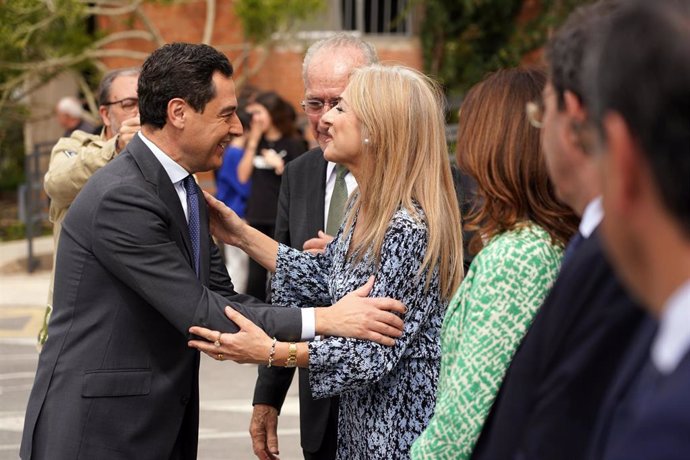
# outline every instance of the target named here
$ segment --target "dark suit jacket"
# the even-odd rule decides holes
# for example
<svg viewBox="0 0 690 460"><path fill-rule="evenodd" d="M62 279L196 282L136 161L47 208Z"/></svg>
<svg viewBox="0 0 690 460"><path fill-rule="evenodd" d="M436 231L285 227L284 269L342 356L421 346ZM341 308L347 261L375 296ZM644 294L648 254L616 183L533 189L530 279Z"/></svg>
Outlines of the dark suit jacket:
<svg viewBox="0 0 690 460"><path fill-rule="evenodd" d="M324 216L325 182L327 164L320 147L309 151L286 165L283 175L279 197L275 236L277 241L301 250L305 241L316 236L318 230L324 230ZM329 414L333 407L337 407L337 398L314 399L311 393L308 377L308 369L299 369L299 376L301 445L305 451L312 452L318 450L324 437ZM283 403L294 374L294 369L276 368L268 368L261 366L254 393L254 404L267 404L280 409Z"/></svg>
<svg viewBox="0 0 690 460"><path fill-rule="evenodd" d="M678 366L670 375L664 376L660 379L649 396L643 402L643 407L638 406L632 415L625 422L619 439L612 443L609 450L604 456L604 460L687 460L690 456L690 352L687 352Z"/></svg>
<svg viewBox="0 0 690 460"><path fill-rule="evenodd" d="M600 409L590 444L588 459L593 460L601 460L611 445L616 443L625 427L625 422L632 417L635 409L632 404L632 398L631 393L635 387L635 382L643 367L650 360L650 348L658 328L657 320L649 316L640 324L635 338L627 351L620 367L607 392Z"/></svg>
<svg viewBox="0 0 690 460"><path fill-rule="evenodd" d="M581 459L586 452L598 410L604 395L644 313L629 297L614 274L603 252L597 232L586 239L564 265L551 291L543 304L511 364L473 454L472 459Z"/></svg>
<svg viewBox="0 0 690 460"><path fill-rule="evenodd" d="M178 197L165 170L138 136L129 143L125 152L94 175L74 201L64 222L57 257L53 316L49 328L50 337L42 351L26 415L21 451L22 458L79 459L144 459L195 458L197 453L199 352L187 347L188 328L195 324L234 333L238 328L223 315L224 305L232 305L271 334L295 341L301 334L300 311L256 305L248 308L243 303L258 303L253 298L235 293L219 254L208 233L207 209L202 194L198 194L201 224L200 280L195 274L186 219Z"/></svg>

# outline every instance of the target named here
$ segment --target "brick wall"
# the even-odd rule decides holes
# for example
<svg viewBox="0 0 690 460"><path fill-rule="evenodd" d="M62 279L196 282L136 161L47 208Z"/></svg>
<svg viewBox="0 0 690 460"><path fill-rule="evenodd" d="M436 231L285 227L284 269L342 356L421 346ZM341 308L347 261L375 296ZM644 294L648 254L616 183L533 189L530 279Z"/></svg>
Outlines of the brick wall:
<svg viewBox="0 0 690 460"><path fill-rule="evenodd" d="M277 92L298 109L303 96L303 85L301 75L301 66L304 54L309 43L296 42L281 44L272 50L258 73L247 81L262 90L272 90ZM206 11L206 1L190 1L183 3L170 5L148 4L144 6L144 10L165 42L180 41L198 43L202 40ZM241 53L242 35L241 27L233 12L231 0L218 0L214 32L210 43L226 54L236 67L238 75L243 72L243 65L238 61ZM422 65L421 46L416 38L371 37L370 41L375 45L382 62L402 64L421 69ZM97 21L99 29L103 31L112 31L136 29L144 29L142 22L133 16L113 18L101 16ZM149 53L157 47L153 42L141 39L129 39L116 42L108 46L109 49L129 50L142 53ZM142 60L137 57L110 57L102 60L107 68L141 65ZM213 192L215 187L212 173L198 174L199 181L203 189ZM247 64L250 68L259 60L259 54L255 52L249 55Z"/></svg>

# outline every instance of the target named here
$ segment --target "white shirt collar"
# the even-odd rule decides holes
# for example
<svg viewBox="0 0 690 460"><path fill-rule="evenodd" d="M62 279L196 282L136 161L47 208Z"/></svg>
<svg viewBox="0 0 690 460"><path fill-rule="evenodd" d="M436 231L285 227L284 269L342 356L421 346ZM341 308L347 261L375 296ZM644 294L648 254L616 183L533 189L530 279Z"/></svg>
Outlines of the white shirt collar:
<svg viewBox="0 0 690 460"><path fill-rule="evenodd" d="M651 358L654 364L661 373L668 374L673 372L690 348L690 280L678 288L666 302L660 321L659 329L652 345Z"/></svg>
<svg viewBox="0 0 690 460"><path fill-rule="evenodd" d="M580 222L579 229L580 234L585 238L589 238L594 231L599 225L603 219L604 214L602 204L602 197L598 196L587 205L584 211Z"/></svg>
<svg viewBox="0 0 690 460"><path fill-rule="evenodd" d="M326 179L327 183L330 179L331 175L333 175L336 164L336 163L329 161L327 163Z"/></svg>
<svg viewBox="0 0 690 460"><path fill-rule="evenodd" d="M169 177L172 183L175 184L187 177L190 173L172 159L150 140L144 136L143 132L139 130L138 134L142 140L162 165Z"/></svg>

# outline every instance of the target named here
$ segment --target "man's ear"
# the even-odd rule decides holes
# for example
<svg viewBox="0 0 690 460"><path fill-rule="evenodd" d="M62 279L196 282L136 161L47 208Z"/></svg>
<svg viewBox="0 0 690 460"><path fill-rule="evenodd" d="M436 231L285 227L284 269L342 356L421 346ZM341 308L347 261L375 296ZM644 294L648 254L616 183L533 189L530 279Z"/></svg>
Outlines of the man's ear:
<svg viewBox="0 0 690 460"><path fill-rule="evenodd" d="M111 125L110 121L108 117L108 107L107 107L103 105L99 106L99 114L102 122L104 126L109 127Z"/></svg>
<svg viewBox="0 0 690 460"><path fill-rule="evenodd" d="M566 134L568 138L568 143L577 147L580 151L585 152L586 150L586 144L583 140L583 134L585 127L587 115L584 107L580 99L576 94L569 90L566 90L563 95L565 108L564 110L568 120L568 124Z"/></svg>
<svg viewBox="0 0 690 460"><path fill-rule="evenodd" d="M573 120L579 123L584 123L586 120L586 111L580 99L576 94L569 90L565 90L564 95L565 110L567 115Z"/></svg>
<svg viewBox="0 0 690 460"><path fill-rule="evenodd" d="M644 194L648 192L650 175L647 169L647 162L636 140L632 135L626 122L620 114L615 112L609 112L603 119L604 132L606 137L605 155L609 156L609 165L608 174L616 177L606 178L613 181L616 205L621 215L626 215L640 204L640 200L644 198Z"/></svg>
<svg viewBox="0 0 690 460"><path fill-rule="evenodd" d="M189 106L187 104L183 99L179 98L172 98L168 103L167 108L167 112L168 122L173 126L178 129L184 128L185 124L187 111L189 110Z"/></svg>

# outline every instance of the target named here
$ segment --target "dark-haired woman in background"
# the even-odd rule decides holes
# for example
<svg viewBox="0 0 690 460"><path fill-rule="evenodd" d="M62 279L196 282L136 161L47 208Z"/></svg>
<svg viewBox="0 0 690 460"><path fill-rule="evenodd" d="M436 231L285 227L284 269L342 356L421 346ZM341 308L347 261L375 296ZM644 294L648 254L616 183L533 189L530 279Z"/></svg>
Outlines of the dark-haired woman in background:
<svg viewBox="0 0 690 460"><path fill-rule="evenodd" d="M448 307L441 334L442 364L434 416L426 429L414 444L411 453L413 459L465 459L469 458L513 356L557 275L565 244L577 229L577 218L569 209L557 201L546 168L540 144L540 132L529 125L525 113L526 103L539 98L547 79L542 71L531 69L511 69L495 72L468 92L460 111L457 156L460 167L477 181L477 207L464 224L476 233L469 248L479 250L466 277Z"/></svg>
<svg viewBox="0 0 690 460"><path fill-rule="evenodd" d="M250 225L270 237L274 236L275 222L281 177L286 163L296 158L308 148L296 128L296 116L294 108L275 92L263 92L258 94L245 110L252 115L251 126L245 148L245 153L238 167L238 177L241 182L251 181L251 189L247 202L245 218ZM263 267L250 259L246 293L265 301L267 272Z"/></svg>

